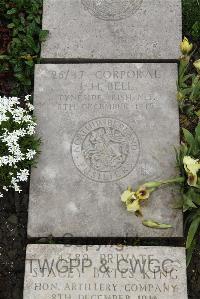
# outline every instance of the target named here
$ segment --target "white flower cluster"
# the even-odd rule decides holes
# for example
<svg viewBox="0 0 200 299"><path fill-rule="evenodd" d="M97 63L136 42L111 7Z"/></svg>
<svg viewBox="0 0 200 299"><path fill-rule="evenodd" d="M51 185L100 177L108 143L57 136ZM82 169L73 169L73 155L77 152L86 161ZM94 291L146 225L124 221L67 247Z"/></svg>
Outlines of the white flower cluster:
<svg viewBox="0 0 200 299"><path fill-rule="evenodd" d="M36 154L35 149L27 148L26 152L22 152L20 146L20 140L24 137L34 136L35 132L36 123L34 122L33 118L30 114L34 109L33 105L29 102L30 94L25 97L24 103L25 107L23 109L20 105L20 99L16 97L0 97L0 145L4 150L4 155L0 155L0 167L9 166L14 171L9 172L10 180L10 186L3 186L3 190L8 191L8 188L14 188L15 191L20 192L21 190L19 184L20 183L28 180L29 173L29 169L20 169L18 163L21 163L22 161L33 160ZM0 197L4 196L0 191Z"/></svg>

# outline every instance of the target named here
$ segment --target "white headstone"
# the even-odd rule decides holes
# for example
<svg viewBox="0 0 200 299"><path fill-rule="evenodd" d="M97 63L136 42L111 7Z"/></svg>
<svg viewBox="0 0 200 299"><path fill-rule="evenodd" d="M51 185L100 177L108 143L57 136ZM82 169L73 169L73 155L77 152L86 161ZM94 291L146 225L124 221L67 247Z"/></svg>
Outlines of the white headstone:
<svg viewBox="0 0 200 299"><path fill-rule="evenodd" d="M69 233L76 237L123 237L127 236L154 237L182 237L182 213L173 208L178 196L177 192L171 187L161 189L151 196L149 201L143 209L145 219L153 218L159 222L172 224L174 228L166 230L155 230L143 226L140 219L133 214L127 212L120 200L121 193L130 185L135 188L148 181L165 179L177 175L174 146L179 146L179 121L176 91L177 64L141 64L101 64L37 65L35 73L35 88L34 101L38 123L38 132L43 142L38 167L32 170L30 193L28 233L30 237L53 236L62 237Z"/></svg>
<svg viewBox="0 0 200 299"><path fill-rule="evenodd" d="M173 247L125 247L109 245L110 246L77 246L55 245L29 245L27 251L24 290L24 299L170 299L187 299L187 285L186 272L185 249Z"/></svg>
<svg viewBox="0 0 200 299"><path fill-rule="evenodd" d="M179 44L182 39L182 19L181 0L122 0L44 0L43 29L48 29L50 33L48 38L42 48L42 57L49 59L74 59L78 58L93 59L177 59L179 55Z"/></svg>

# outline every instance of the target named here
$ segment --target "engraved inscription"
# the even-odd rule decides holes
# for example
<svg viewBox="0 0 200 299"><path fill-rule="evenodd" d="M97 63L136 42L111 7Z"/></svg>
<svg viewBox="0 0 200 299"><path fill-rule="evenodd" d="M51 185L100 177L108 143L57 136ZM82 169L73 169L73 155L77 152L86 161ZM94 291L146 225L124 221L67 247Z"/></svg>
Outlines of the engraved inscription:
<svg viewBox="0 0 200 299"><path fill-rule="evenodd" d="M84 69L75 70L74 68L63 71L50 71L49 75L51 79L60 82L61 84L65 82L75 82L71 83L74 87L69 90L65 90L65 93L59 94L55 98L51 98L46 101L46 105L53 104L59 111L67 113L70 118L71 113L76 113L88 111L92 111L97 114L99 112L103 115L111 113L109 112L126 111L128 114L133 108L135 112L147 110L150 113L159 108L160 104L158 94L153 91L150 92L145 90L138 91L136 87L136 81L143 82L143 80L158 81L162 79L162 74L159 68L145 67L138 68L134 66L130 69L111 67L113 68L98 69L87 73ZM149 122L148 124L147 123L149 129Z"/></svg>
<svg viewBox="0 0 200 299"><path fill-rule="evenodd" d="M84 7L89 13L97 18L107 21L116 21L120 20L125 19L131 16L141 7L143 0L92 0L82 0L82 3Z"/></svg>
<svg viewBox="0 0 200 299"><path fill-rule="evenodd" d="M108 182L118 180L128 175L135 167L137 163L139 155L139 141L137 136L129 126L120 120L105 117L92 120L87 123L78 131L73 140L71 150L74 163L80 172L90 179L101 182Z"/></svg>
<svg viewBox="0 0 200 299"><path fill-rule="evenodd" d="M57 245L53 246L54 250L43 247L50 245L45 245L39 249L40 255L36 251L32 254L27 256L26 263L25 290L25 299L108 299L176 299L187 299L187 291L184 285L186 283L185 260L182 249L171 248L163 250L161 247L149 247L149 249L142 247L137 248L131 247L127 248L119 245L85 245L61 247Z"/></svg>

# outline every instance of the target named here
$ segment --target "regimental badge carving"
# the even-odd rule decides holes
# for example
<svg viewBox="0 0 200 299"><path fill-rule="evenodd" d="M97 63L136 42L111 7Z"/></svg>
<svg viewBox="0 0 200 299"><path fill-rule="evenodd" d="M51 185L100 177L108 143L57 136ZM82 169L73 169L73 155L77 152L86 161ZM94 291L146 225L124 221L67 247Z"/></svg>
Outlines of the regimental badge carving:
<svg viewBox="0 0 200 299"><path fill-rule="evenodd" d="M107 21L116 21L120 20L125 19L131 16L141 7L143 0L81 0L82 3L84 7L89 13L97 18Z"/></svg>
<svg viewBox="0 0 200 299"><path fill-rule="evenodd" d="M113 118L99 118L90 121L83 126L76 134L73 140L71 148L72 157L75 165L81 173L85 175L89 179L100 182L108 182L115 181L127 176L136 167L139 157L140 147L138 138L136 134L128 125L121 121Z"/></svg>

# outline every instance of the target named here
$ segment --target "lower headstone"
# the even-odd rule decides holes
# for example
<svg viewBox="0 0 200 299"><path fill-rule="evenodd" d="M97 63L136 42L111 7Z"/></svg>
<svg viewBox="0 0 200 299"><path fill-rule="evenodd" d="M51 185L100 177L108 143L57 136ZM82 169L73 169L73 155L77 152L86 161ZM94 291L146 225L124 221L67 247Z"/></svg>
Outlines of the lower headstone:
<svg viewBox="0 0 200 299"><path fill-rule="evenodd" d="M34 97L35 111L38 123L38 132L42 139L42 147L38 167L32 170L30 192L28 235L32 237L42 237L52 235L56 237L62 237L69 234L78 237L183 237L182 212L173 208L178 197L176 190L171 187L163 188L152 195L143 210L146 220L150 217L159 222L172 224L173 228L166 230L160 230L144 227L135 215L127 212L120 200L121 193L130 185L136 188L147 181L166 179L177 175L174 146L179 147L179 119L176 92L177 64L136 63L106 64L57 64L37 65L35 73L35 90Z"/></svg>
<svg viewBox="0 0 200 299"><path fill-rule="evenodd" d="M187 287L186 270L185 249L174 247L126 247L110 245L108 246L97 245L93 246L47 245L29 245L27 251L24 290L24 299L170 299L187 299Z"/></svg>

